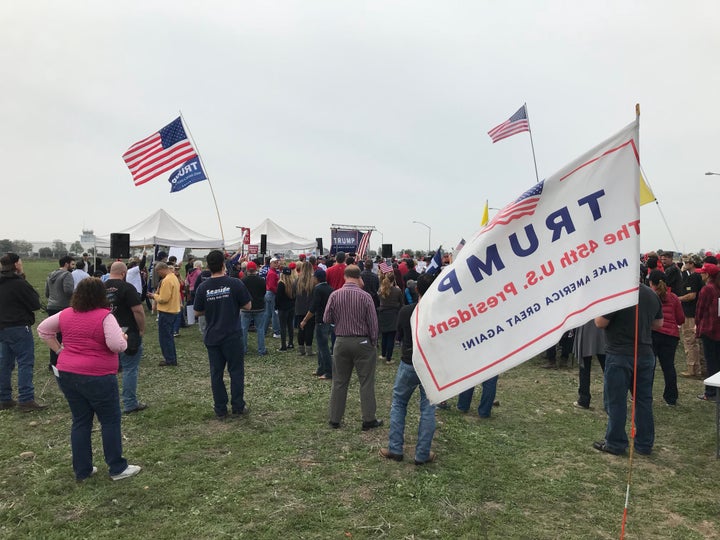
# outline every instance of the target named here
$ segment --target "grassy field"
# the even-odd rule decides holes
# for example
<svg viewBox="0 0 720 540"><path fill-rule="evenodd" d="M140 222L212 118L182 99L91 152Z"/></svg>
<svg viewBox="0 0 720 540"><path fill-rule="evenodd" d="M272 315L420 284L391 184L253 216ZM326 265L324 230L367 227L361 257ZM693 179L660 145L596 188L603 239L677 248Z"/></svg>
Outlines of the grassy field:
<svg viewBox="0 0 720 540"><path fill-rule="evenodd" d="M539 357L501 376L498 388L499 405L487 421L454 410L438 411L438 427L433 445L439 456L437 463L422 467L383 460L376 452L387 443L387 425L396 365L377 365L378 416L387 422L378 430L361 432L357 381L351 385L344 425L337 431L326 427L330 383L312 378L316 360L273 351L280 340L268 340L269 356L257 358L254 333L246 363L246 396L251 415L219 423L213 416L206 354L197 327L183 329L177 341L179 369L158 368L160 356L154 317L149 317L139 383L139 397L151 406L144 412L123 417L124 452L129 462L143 466L140 476L120 482L109 481L98 431L92 436L99 474L79 485L74 482L69 441L70 416L67 404L47 369L48 349L37 339L35 379L36 397L50 406L40 413L0 412L0 538L153 538L157 539L278 538L380 538L401 539L456 538L599 539L619 537L630 460L594 451L592 441L602 439L607 421L601 407L602 381L598 364L593 365L593 410L576 410L577 369L541 370ZM702 383L680 378L680 406L665 407L662 400L662 374L658 367L655 389L656 447L651 458L635 455L626 538L720 539L720 505L718 497L720 462L715 459L715 406L695 399ZM28 278L42 293L52 262L27 263ZM417 397L413 397L408 423L406 456L411 457L417 423ZM685 368L679 351L677 367Z"/></svg>

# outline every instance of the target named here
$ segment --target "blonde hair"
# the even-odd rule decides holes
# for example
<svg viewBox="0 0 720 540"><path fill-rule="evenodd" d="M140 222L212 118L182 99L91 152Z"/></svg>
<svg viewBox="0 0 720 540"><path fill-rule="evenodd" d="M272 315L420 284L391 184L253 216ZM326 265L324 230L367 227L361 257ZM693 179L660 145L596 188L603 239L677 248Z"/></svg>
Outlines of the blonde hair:
<svg viewBox="0 0 720 540"><path fill-rule="evenodd" d="M395 285L395 277L393 272L387 272L382 275L380 282L379 292L379 296L386 298L389 296L390 292Z"/></svg>
<svg viewBox="0 0 720 540"><path fill-rule="evenodd" d="M285 288L285 294L291 299L295 297L294 283L296 279L295 276L296 272L291 272L290 274L286 274L282 272L279 279L279 282L283 283Z"/></svg>
<svg viewBox="0 0 720 540"><path fill-rule="evenodd" d="M314 288L313 273L313 266L308 262L298 262L299 270L298 276L296 283L297 292L303 294L309 295L312 294Z"/></svg>

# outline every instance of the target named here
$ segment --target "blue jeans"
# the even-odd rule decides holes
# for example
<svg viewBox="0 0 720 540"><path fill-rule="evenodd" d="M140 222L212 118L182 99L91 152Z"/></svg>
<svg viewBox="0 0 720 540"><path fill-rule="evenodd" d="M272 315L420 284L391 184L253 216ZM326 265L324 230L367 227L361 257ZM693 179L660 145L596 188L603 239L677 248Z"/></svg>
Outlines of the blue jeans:
<svg viewBox="0 0 720 540"><path fill-rule="evenodd" d="M265 303L266 323L263 331L267 333L267 329L272 323L272 330L274 335L280 335L280 326L279 317L275 310L275 299L276 295L271 291L266 291L265 296Z"/></svg>
<svg viewBox="0 0 720 540"><path fill-rule="evenodd" d="M495 376L482 383L482 392L480 402L478 408L478 415L483 418L490 417L494 400L496 396L496 389L498 376ZM458 397L457 408L463 412L468 412L470 407L474 391L474 386L460 393Z"/></svg>
<svg viewBox="0 0 720 540"><path fill-rule="evenodd" d="M0 330L0 401L12 401L12 372L17 362L18 369L18 401L22 403L34 400L33 372L34 366L34 341L31 327L25 326L15 326Z"/></svg>
<svg viewBox="0 0 720 540"><path fill-rule="evenodd" d="M220 344L211 346L207 345L210 369L211 388L214 401L214 411L217 416L225 416L228 411L228 396L226 387L223 378L226 367L230 377L231 403L232 413L242 413L245 407L244 394L244 346L241 332L237 332L224 340Z"/></svg>
<svg viewBox="0 0 720 540"><path fill-rule="evenodd" d="M138 406L138 402L136 394L139 365L142 355L143 350L141 337L140 345L137 352L133 355L128 355L124 353L120 353L119 358L122 369L122 394L123 410L126 412L136 409Z"/></svg>
<svg viewBox="0 0 720 540"><path fill-rule="evenodd" d="M173 335L173 328L177 314L162 312L158 312L158 330L159 342L162 354L166 364L173 365L177 365L177 361L176 350Z"/></svg>
<svg viewBox="0 0 720 540"><path fill-rule="evenodd" d="M415 371L412 365L400 361L394 384L391 410L390 415L389 438L389 449L391 453L403 455L405 423L408 403L415 389L419 387L420 393L420 415L415 453L415 461L422 462L429 460L431 444L436 427L435 414L435 406L430 403Z"/></svg>
<svg viewBox="0 0 720 540"><path fill-rule="evenodd" d="M183 314L182 309L176 316L173 326L173 334L175 334L179 333L179 331L182 325L183 319Z"/></svg>
<svg viewBox="0 0 720 540"><path fill-rule="evenodd" d="M267 315L265 311L241 311L241 325L243 338L244 352L247 355L249 329L251 321L254 321L256 330L258 349L258 354L262 355L266 354L265 337L266 319Z"/></svg>
<svg viewBox="0 0 720 540"><path fill-rule="evenodd" d="M618 355L607 353L604 374L604 395L605 409L608 415L608 422L605 439L607 447L615 452L621 453L625 451L628 445L628 438L626 432L627 408L627 395L633 384L633 356L627 355ZM638 356L636 390L634 397L636 412L636 428L635 447L639 452L650 453L654 444L654 423L652 407L652 394L655 364L655 359L653 354Z"/></svg>
<svg viewBox="0 0 720 540"><path fill-rule="evenodd" d="M316 373L318 376L323 375L327 377L332 377L332 358L330 353L329 342L331 326L330 324L322 323L316 323L315 328L316 340L317 346L318 366Z"/></svg>
<svg viewBox="0 0 720 540"><path fill-rule="evenodd" d="M86 479L92 472L92 454L91 435L94 415L96 414L101 425L101 431L105 461L108 466L110 475L119 474L127 468L127 461L122 455L121 414L120 410L117 379L117 375L91 376L65 372L60 372L58 383L68 402L72 415L71 445L73 469L78 480Z"/></svg>

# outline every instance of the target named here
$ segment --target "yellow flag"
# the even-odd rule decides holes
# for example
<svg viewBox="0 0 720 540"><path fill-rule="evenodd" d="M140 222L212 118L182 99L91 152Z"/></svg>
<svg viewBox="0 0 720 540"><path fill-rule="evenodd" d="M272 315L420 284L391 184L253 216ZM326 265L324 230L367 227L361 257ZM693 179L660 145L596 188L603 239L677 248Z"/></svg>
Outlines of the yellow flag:
<svg viewBox="0 0 720 540"><path fill-rule="evenodd" d="M641 206L652 202L656 200L656 198L649 187L641 172L640 177L640 204Z"/></svg>
<svg viewBox="0 0 720 540"><path fill-rule="evenodd" d="M486 200L486 202L483 211L481 222L481 227L486 226L489 220L489 211L488 200Z"/></svg>

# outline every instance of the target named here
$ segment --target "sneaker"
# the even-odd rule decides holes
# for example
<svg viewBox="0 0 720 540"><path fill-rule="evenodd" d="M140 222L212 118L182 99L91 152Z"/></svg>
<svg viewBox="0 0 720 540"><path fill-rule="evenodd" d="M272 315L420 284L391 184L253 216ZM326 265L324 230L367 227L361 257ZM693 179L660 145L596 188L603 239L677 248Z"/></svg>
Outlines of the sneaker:
<svg viewBox="0 0 720 540"><path fill-rule="evenodd" d="M715 397L713 396L708 396L704 393L697 395L697 399L704 401L711 401L715 399Z"/></svg>
<svg viewBox="0 0 720 540"><path fill-rule="evenodd" d="M89 478L95 475L98 471L97 467L93 466L90 473L87 477L81 478L76 478L76 480L79 484L88 478Z"/></svg>
<svg viewBox="0 0 720 540"><path fill-rule="evenodd" d="M233 411L232 414L234 416L245 416L249 414L250 412L250 408L246 406L240 411Z"/></svg>
<svg viewBox="0 0 720 540"><path fill-rule="evenodd" d="M328 424L332 429L339 429L340 427L340 423L338 422L329 421Z"/></svg>
<svg viewBox="0 0 720 540"><path fill-rule="evenodd" d="M273 334L273 336L272 337L276 339L280 339L281 337L281 335L279 334Z"/></svg>
<svg viewBox="0 0 720 540"><path fill-rule="evenodd" d="M47 408L47 405L38 404L35 400L24 402L20 402L18 405L18 409L22 412L29 412L41 410Z"/></svg>
<svg viewBox="0 0 720 540"><path fill-rule="evenodd" d="M120 473L115 475L111 475L111 479L114 481L120 480L134 476L138 474L142 469L140 466L134 465L128 465L126 469Z"/></svg>
<svg viewBox="0 0 720 540"><path fill-rule="evenodd" d="M9 400L0 401L0 410L4 410L14 408L17 404L18 403L14 400L11 399Z"/></svg>

